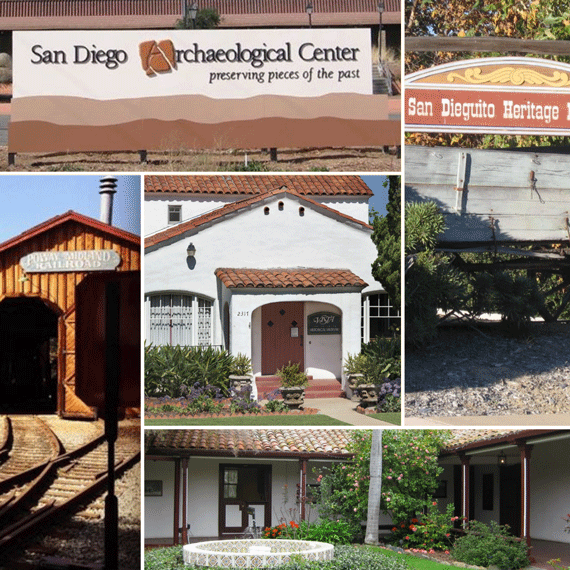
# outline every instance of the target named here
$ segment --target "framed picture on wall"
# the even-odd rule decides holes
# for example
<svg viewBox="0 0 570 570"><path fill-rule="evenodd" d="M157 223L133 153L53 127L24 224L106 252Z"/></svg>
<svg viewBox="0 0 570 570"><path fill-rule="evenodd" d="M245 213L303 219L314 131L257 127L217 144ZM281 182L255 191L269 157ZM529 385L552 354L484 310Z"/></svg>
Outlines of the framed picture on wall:
<svg viewBox="0 0 570 570"><path fill-rule="evenodd" d="M145 484L144 486L145 492L145 496L163 496L163 484L162 480L145 480Z"/></svg>

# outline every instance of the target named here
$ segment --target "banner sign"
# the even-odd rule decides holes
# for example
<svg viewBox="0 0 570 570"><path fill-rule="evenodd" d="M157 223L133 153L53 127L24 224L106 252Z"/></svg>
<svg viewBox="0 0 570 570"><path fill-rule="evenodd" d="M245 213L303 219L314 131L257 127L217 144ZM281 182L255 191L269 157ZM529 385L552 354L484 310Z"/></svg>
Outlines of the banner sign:
<svg viewBox="0 0 570 570"><path fill-rule="evenodd" d="M464 60L427 69L406 76L405 114L406 132L450 132L547 135L570 135L570 65L536 58L508 57Z"/></svg>
<svg viewBox="0 0 570 570"><path fill-rule="evenodd" d="M314 313L308 316L307 323L307 334L314 335L341 334L341 315L329 312L317 312L319 313Z"/></svg>
<svg viewBox="0 0 570 570"><path fill-rule="evenodd" d="M71 272L111 271L116 269L121 261L120 255L113 250L78 250L76 251L53 251L37 252L31 253L21 258L20 264L26 273Z"/></svg>
<svg viewBox="0 0 570 570"><path fill-rule="evenodd" d="M287 140L306 137L310 143L318 131L321 138L332 137L327 146L334 145L341 129L353 124L364 129L358 134L346 133L346 145L369 144L380 123L389 119L387 96L372 96L372 64L369 31L365 29L273 29L217 30L72 31L13 32L14 78L9 152L44 150L138 150L163 148L233 146L283 146L287 142L299 145L302 141ZM270 141L270 134L284 140Z"/></svg>

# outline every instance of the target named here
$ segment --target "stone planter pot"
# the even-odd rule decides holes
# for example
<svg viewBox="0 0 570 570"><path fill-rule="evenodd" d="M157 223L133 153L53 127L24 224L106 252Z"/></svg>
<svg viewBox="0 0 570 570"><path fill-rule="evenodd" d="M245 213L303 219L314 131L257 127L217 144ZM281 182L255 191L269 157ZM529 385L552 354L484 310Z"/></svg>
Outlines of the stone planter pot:
<svg viewBox="0 0 570 570"><path fill-rule="evenodd" d="M360 373L352 373L348 375L347 382L348 387L351 391L351 401L359 401L359 398L357 394L356 390L358 386L359 382L361 382L364 377L364 375Z"/></svg>
<svg viewBox="0 0 570 570"><path fill-rule="evenodd" d="M364 384L357 387L361 406L365 408L375 406L378 401L378 393L381 387L380 385L368 384Z"/></svg>
<svg viewBox="0 0 570 570"><path fill-rule="evenodd" d="M247 387L251 387L252 385L253 378L250 376L229 375L230 390L230 394L234 395L236 391L242 390Z"/></svg>
<svg viewBox="0 0 570 570"><path fill-rule="evenodd" d="M305 388L301 386L294 387L281 387L280 390L281 394L286 405L291 409L297 409L301 408L304 403L305 392Z"/></svg>

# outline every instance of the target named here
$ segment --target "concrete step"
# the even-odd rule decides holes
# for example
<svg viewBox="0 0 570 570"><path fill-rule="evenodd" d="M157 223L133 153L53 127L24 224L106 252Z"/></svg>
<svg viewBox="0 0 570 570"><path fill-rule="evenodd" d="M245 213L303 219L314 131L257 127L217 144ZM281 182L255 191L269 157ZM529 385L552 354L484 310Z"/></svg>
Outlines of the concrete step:
<svg viewBox="0 0 570 570"><path fill-rule="evenodd" d="M325 398L344 397L344 393L342 390L340 381L332 379L316 379L310 376L309 379L309 385L305 390L305 398ZM264 377L257 377L256 382L258 393L260 399L265 399L267 394L271 392L279 389L280 383L279 378L275 376L268 376ZM276 397L281 398L280 394Z"/></svg>

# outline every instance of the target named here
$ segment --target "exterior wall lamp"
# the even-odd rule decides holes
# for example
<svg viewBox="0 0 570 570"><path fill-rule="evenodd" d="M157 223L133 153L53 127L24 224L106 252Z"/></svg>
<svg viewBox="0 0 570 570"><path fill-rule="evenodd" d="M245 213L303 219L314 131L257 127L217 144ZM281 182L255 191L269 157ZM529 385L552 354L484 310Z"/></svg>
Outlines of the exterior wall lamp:
<svg viewBox="0 0 570 570"><path fill-rule="evenodd" d="M308 2L307 2L305 10L308 15L309 19L309 27L312 28L312 17L313 9L313 5L310 1Z"/></svg>
<svg viewBox="0 0 570 570"><path fill-rule="evenodd" d="M506 453L502 452L498 455L498 465L501 466L506 465L507 461Z"/></svg>
<svg viewBox="0 0 570 570"><path fill-rule="evenodd" d="M196 249L193 243L191 241L188 246L186 251L187 253L187 257L191 258L195 256L196 252Z"/></svg>

